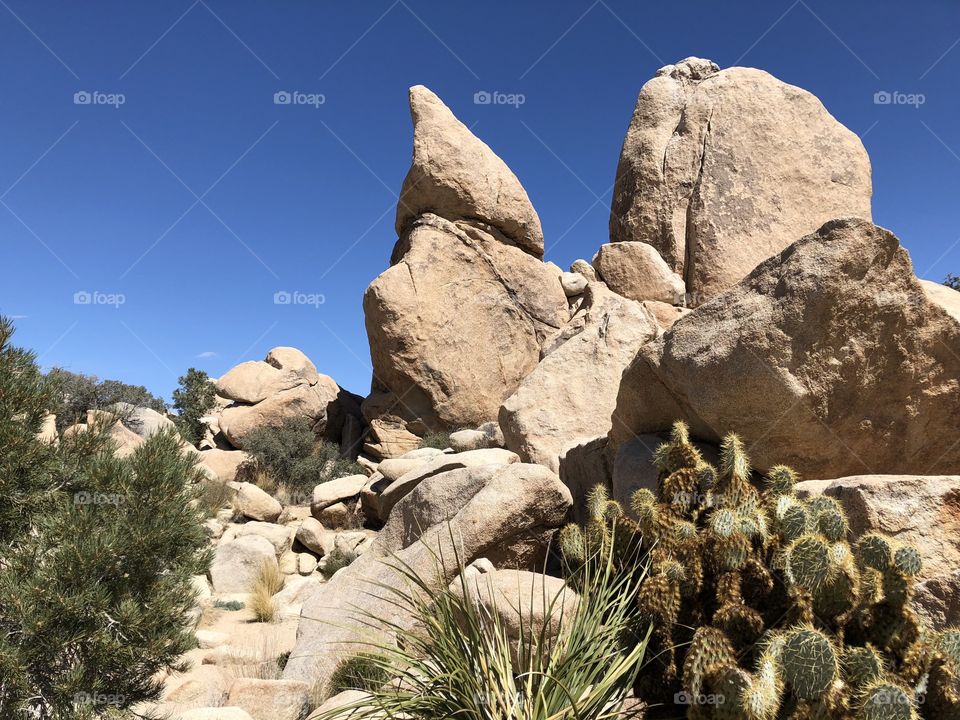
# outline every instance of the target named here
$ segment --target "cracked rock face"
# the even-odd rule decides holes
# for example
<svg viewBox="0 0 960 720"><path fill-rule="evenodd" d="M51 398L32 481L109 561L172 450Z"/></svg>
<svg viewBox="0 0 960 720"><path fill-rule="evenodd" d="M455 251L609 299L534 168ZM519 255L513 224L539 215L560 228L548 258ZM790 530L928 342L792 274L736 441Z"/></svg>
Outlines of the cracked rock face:
<svg viewBox="0 0 960 720"><path fill-rule="evenodd" d="M960 426L960 322L948 312L954 298L932 299L914 275L909 256L892 233L861 219L834 220L764 262L728 292L679 319L663 336L643 347L622 377L610 438L611 458L619 446L637 434L667 430L675 419L687 419L695 436L712 441L731 431L740 434L756 467L763 472L778 462L792 466L806 479L885 473L957 474L960 470L960 447L955 430Z"/></svg>
<svg viewBox="0 0 960 720"><path fill-rule="evenodd" d="M386 391L393 397L392 413L406 420L419 420L428 427L474 427L496 417L501 403L539 363L542 343L569 319L567 299L560 282L558 269L498 239L495 229L464 221L452 222L430 213L420 216L402 236L394 253L396 263L374 280L364 295L365 322L371 349L375 391Z"/></svg>
<svg viewBox="0 0 960 720"><path fill-rule="evenodd" d="M762 261L829 220L850 215L870 219L872 186L869 158L858 137L833 118L815 96L757 69L735 67L723 70L708 60L690 58L662 69L641 90L619 159L610 220L610 237L612 242L639 241L655 246L671 268L685 280L689 304L698 305L734 285Z"/></svg>

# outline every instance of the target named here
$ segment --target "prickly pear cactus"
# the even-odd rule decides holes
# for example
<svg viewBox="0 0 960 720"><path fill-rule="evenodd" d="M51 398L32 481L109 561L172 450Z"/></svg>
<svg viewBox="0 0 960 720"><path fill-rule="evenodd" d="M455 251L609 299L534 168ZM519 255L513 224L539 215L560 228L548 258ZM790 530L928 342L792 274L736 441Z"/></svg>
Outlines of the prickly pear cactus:
<svg viewBox="0 0 960 720"><path fill-rule="evenodd" d="M652 461L659 472L657 491L639 489L625 510L599 486L588 498L589 521L583 527L569 526L560 533L560 547L574 583L578 567L598 556L625 572L647 571L635 601L639 626L652 625L647 657L652 659L638 677L634 691L649 704L648 717L717 720L960 720L960 629L938 633L926 632L911 609L912 588L922 563L917 549L876 533L867 533L851 546L849 523L840 502L825 496L804 500L795 495L796 472L784 465L772 467L765 478L755 476L741 441L732 434L723 439L719 465L709 464L691 440L686 424L676 422L669 441L657 448Z"/></svg>

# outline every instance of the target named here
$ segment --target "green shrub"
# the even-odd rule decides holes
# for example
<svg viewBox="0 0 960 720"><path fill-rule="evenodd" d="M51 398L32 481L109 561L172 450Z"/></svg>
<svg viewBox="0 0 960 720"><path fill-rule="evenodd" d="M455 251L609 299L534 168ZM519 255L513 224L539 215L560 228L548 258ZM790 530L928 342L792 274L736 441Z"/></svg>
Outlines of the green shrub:
<svg viewBox="0 0 960 720"><path fill-rule="evenodd" d="M322 572L325 577L329 579L339 570L350 565L357 559L358 555L354 550L347 549L340 546L335 546L331 552L325 557L325 561L322 567Z"/></svg>
<svg viewBox="0 0 960 720"><path fill-rule="evenodd" d="M100 380L95 376L76 373L60 368L53 368L47 374L52 393L49 410L57 415L57 428L60 433L66 428L77 423L85 423L87 410L112 408L116 403L126 403L138 407L147 407L164 414L168 407L163 400L153 395L144 386L135 386L115 380Z"/></svg>
<svg viewBox="0 0 960 720"><path fill-rule="evenodd" d="M826 495L802 500L794 494L795 472L783 465L769 469L762 493L752 485L749 461L736 435L724 438L719 469L706 462L689 438L686 424L676 423L670 441L655 451L654 462L659 471L658 493L640 489L632 497L633 520L599 487L589 495L589 520L584 527L569 526L560 534L564 555L574 567L592 548L608 548L613 555L649 552L651 571L636 596L637 613L653 625L654 670L641 675L635 688L640 698L676 717L678 697L691 702L689 718L712 719L774 720L781 718L861 719L922 717L931 720L960 717L960 630L937 634L923 630L911 606L914 580L921 567L917 549L876 533L867 533L853 548L848 542L849 526L841 504Z"/></svg>
<svg viewBox="0 0 960 720"><path fill-rule="evenodd" d="M451 432L437 431L439 432L431 432L424 435L421 441L421 447L426 448L431 448L444 450L450 447L450 438Z"/></svg>
<svg viewBox="0 0 960 720"><path fill-rule="evenodd" d="M191 459L181 456L177 437L171 431L154 435L126 459L115 458L104 428L95 428L53 445L36 439L42 416L56 390L39 374L32 355L11 346L12 324L0 318L0 508L0 717L49 719L106 716L109 712L157 699L161 691L160 671L181 669L181 655L196 646L189 617L195 597L191 576L205 573L209 560L206 537L187 488L200 477Z"/></svg>
<svg viewBox="0 0 960 720"><path fill-rule="evenodd" d="M952 289L960 291L960 276L952 274L948 274L944 281L944 284Z"/></svg>
<svg viewBox="0 0 960 720"><path fill-rule="evenodd" d="M254 459L242 472L242 476L256 482L269 492L275 491L278 486L283 486L290 496L303 500L295 504L308 504L313 488L321 482L349 475L362 473L364 469L356 463L341 456L337 445L325 439L317 439L307 418L286 418L279 427L263 426L250 433L245 440L245 449Z"/></svg>
<svg viewBox="0 0 960 720"><path fill-rule="evenodd" d="M206 372L190 368L187 373L178 379L179 386L173 393L174 407L178 412L175 422L178 430L183 438L194 445L198 445L205 433L205 426L199 419L214 409L216 391L214 386Z"/></svg>
<svg viewBox="0 0 960 720"><path fill-rule="evenodd" d="M243 602L234 600L229 601L217 600L213 603L215 608L231 611L238 611L244 609L245 605Z"/></svg>
<svg viewBox="0 0 960 720"><path fill-rule="evenodd" d="M637 586L635 580L613 574L609 558L597 558L597 562L588 562L580 576L580 600L576 613L564 620L562 630L553 638L545 628L535 633L527 625L516 651L512 649L505 621L495 608L489 611L476 602L457 558L461 580L459 589L434 589L434 577L424 579L402 564L394 565L400 581L381 588L402 610L415 618L414 629L369 615L360 620L396 636L397 641L365 655L359 665L369 698L318 716L318 720L400 717L410 720L453 718L548 720L598 720L637 717L637 710L621 709L646 651L646 631L640 632L632 608ZM356 672L356 665L335 673L334 680ZM378 683L379 678L396 678L397 682Z"/></svg>
<svg viewBox="0 0 960 720"><path fill-rule="evenodd" d="M360 653L349 658L339 665L330 680L330 696L349 690L372 692L377 690L391 679L385 668L383 660L373 653Z"/></svg>

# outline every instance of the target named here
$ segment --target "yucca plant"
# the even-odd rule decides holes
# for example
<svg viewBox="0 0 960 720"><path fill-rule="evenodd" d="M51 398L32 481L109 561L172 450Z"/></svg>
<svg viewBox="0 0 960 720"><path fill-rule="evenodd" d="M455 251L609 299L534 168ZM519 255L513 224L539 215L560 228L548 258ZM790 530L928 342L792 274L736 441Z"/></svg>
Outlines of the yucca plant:
<svg viewBox="0 0 960 720"><path fill-rule="evenodd" d="M529 613L521 612L520 640L512 645L504 619L493 603L491 609L477 601L477 589L485 582L483 574L470 577L457 557L460 574L453 586L436 592L434 584L401 564L396 567L406 587L377 586L376 592L387 592L395 603L415 617L414 630L373 617L362 617L361 622L396 636L396 645L372 646L373 652L364 655L365 662L391 681L371 691L366 699L317 716L316 720L400 717L415 720L458 718L477 720L604 720L639 716L624 705L645 656L649 628L638 628L632 602L643 575L627 576L615 570L610 556L594 555L578 568L579 601L576 611L563 618L559 631L546 622L537 627L529 621L536 603L551 616L561 597L530 598Z"/></svg>

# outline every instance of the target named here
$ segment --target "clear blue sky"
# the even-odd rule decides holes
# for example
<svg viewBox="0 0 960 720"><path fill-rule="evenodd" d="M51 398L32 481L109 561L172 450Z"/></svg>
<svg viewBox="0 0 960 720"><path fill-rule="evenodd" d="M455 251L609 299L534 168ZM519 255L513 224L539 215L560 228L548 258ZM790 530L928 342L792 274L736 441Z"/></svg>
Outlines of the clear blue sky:
<svg viewBox="0 0 960 720"><path fill-rule="evenodd" d="M838 119L863 137L873 163L875 221L895 231L912 255L918 274L936 280L960 269L960 87L960 6L954 0L892 1L759 0L754 2L462 1L383 0L355 2L217 0L111 1L0 0L0 202L0 312L18 317L18 342L40 353L41 363L141 384L168 398L179 374L192 365L217 376L240 360L259 359L274 345L297 345L344 387L365 394L371 373L361 305L365 286L387 266L393 242L395 197L409 164L412 138L405 93L411 84L427 84L515 170L543 220L548 258L563 266L594 253L607 236L609 200L618 154L639 88L660 66L691 55L761 68L815 93ZM474 104L479 90L524 94L523 106ZM873 103L876 91L923 93L925 102L917 106ZM275 105L277 91L323 94L323 105ZM323 305L276 305L278 290L326 296ZM123 305L74 304L79 291L123 296ZM75 92L104 93L89 104L74 104ZM100 104L119 92L123 105Z"/></svg>

